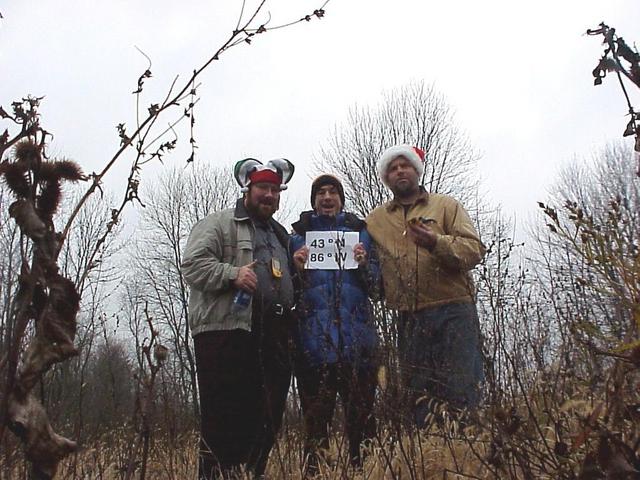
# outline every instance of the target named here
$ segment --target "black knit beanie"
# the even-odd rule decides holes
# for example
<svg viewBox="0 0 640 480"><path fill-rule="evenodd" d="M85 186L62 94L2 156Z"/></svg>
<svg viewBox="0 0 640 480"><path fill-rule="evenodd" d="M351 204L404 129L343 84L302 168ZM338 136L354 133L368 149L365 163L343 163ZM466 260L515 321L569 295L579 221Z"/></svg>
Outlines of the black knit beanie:
<svg viewBox="0 0 640 480"><path fill-rule="evenodd" d="M343 209L345 202L345 198L343 186L338 178L330 174L322 174L315 179L312 184L311 191L311 204L312 208L315 208L315 198L320 188L327 185L331 185L335 187L339 194Z"/></svg>

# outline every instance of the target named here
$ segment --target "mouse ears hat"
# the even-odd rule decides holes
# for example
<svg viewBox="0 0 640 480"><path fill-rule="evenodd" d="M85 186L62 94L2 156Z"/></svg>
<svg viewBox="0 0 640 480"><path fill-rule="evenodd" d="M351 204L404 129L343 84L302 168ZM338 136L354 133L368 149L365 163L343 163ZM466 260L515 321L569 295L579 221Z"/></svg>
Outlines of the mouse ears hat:
<svg viewBox="0 0 640 480"><path fill-rule="evenodd" d="M237 182L241 187L241 192L246 193L249 189L250 184L263 182L276 184L280 186L280 190L287 190L287 184L292 177L295 170L294 166L289 160L282 158L270 160L265 164L254 158L247 158L237 162L234 167L234 176Z"/></svg>

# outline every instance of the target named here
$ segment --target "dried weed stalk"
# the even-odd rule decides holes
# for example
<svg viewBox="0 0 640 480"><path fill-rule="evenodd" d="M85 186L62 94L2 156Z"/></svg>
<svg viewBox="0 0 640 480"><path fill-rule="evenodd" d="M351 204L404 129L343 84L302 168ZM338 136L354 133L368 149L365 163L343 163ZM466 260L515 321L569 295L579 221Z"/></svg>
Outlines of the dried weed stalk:
<svg viewBox="0 0 640 480"><path fill-rule="evenodd" d="M601 58L592 73L594 77L594 85L600 85L608 72L615 72L627 103L630 118L622 136L635 136L635 151L638 157L637 174L640 178L640 112L635 111L624 83L623 76L640 89L640 55L637 50L629 47L622 37L617 36L615 29L602 22L597 29L587 29L587 35L602 35L605 49Z"/></svg>

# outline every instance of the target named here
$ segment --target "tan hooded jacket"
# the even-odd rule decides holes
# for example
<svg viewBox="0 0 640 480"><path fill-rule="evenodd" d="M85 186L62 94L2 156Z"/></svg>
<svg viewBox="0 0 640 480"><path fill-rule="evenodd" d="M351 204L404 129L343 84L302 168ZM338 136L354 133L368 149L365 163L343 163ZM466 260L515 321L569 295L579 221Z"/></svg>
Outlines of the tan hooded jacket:
<svg viewBox="0 0 640 480"><path fill-rule="evenodd" d="M411 311L453 303L475 301L475 291L469 271L481 261L486 250L479 237L468 214L459 202L447 195L423 192L406 211L401 204L392 200L378 207L370 213L366 220L368 231L378 245L386 300L389 307L404 311ZM436 221L429 226L438 234L436 246L430 251L413 243L406 234L408 220L422 216Z"/></svg>

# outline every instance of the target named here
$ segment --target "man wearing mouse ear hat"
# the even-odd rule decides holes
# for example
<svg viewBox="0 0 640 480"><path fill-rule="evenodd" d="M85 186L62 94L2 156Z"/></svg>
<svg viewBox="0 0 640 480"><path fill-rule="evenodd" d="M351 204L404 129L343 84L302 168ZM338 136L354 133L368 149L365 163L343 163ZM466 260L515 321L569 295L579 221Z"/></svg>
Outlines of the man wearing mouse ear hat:
<svg viewBox="0 0 640 480"><path fill-rule="evenodd" d="M455 411L473 410L480 401L479 384L483 377L483 370L478 317L476 312L474 286L469 272L483 259L485 249L469 216L461 204L449 195L426 192L421 185L424 168L425 156L423 150L410 145L397 145L384 150L377 163L380 180L393 192L393 199L374 209L366 219L368 231L376 242L381 263L385 297L387 306L397 311L398 350L413 423L422 427L431 404L444 402Z"/></svg>
<svg viewBox="0 0 640 480"><path fill-rule="evenodd" d="M182 272L191 289L189 304L189 323L194 341L201 412L201 440L199 479L225 478L240 471L242 466L257 476L264 475L269 454L280 426L291 378L288 348L290 310L294 301L293 270L288 257L289 234L273 217L279 206L280 195L293 175L294 167L287 159L271 160L265 163L249 157L235 164L234 175L244 195L237 202L235 207L213 213L198 222L190 234L182 261Z"/></svg>

